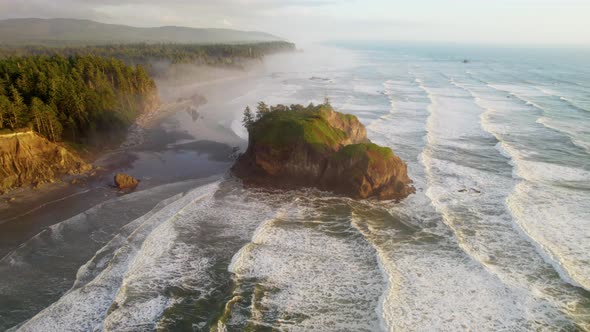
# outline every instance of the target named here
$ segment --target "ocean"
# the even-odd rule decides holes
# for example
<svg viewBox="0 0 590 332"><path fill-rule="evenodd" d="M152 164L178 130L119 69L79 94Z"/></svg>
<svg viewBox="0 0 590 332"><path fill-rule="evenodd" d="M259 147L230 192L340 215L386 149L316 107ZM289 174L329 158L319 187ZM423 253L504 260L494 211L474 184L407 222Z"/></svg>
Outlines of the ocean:
<svg viewBox="0 0 590 332"><path fill-rule="evenodd" d="M247 81L248 89L222 93L223 99L204 108L230 110L231 117L216 120L216 127L242 138L242 150L247 136L240 124L242 109L263 99L267 104L322 102L327 96L338 111L355 114L366 127L371 141L390 147L406 162L417 193L400 202L358 201L311 189L286 192L244 188L222 168L218 176L165 184L108 200L66 220L55 220L38 234L9 252L0 261L0 329L27 331L521 331L590 331L590 62L590 49L375 43L342 43L312 47L300 53L271 56ZM178 126L192 126L187 114L177 114Z"/></svg>

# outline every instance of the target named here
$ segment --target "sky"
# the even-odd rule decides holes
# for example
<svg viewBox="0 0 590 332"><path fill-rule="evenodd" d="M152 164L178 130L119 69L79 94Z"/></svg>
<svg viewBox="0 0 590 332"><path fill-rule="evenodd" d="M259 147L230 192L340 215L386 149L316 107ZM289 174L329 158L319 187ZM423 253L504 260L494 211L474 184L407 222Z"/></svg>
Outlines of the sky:
<svg viewBox="0 0 590 332"><path fill-rule="evenodd" d="M194 27L209 27L264 31L297 42L310 42L328 40L368 40L466 42L511 44L569 44L590 46L590 0L326 0L0 0L0 19L29 17L52 18L84 18L106 23L122 24L145 27L170 25Z"/></svg>

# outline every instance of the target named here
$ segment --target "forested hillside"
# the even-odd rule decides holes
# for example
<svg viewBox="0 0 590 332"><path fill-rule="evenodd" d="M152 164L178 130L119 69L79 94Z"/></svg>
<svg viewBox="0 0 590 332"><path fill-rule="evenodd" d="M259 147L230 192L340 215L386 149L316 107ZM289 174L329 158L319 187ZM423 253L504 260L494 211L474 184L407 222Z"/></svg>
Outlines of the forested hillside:
<svg viewBox="0 0 590 332"><path fill-rule="evenodd" d="M15 56L44 55L53 55L57 54L62 56L87 55L106 57L113 57L132 65L141 64L145 67L149 66L153 61L166 61L173 64L184 63L211 65L239 65L242 59L260 59L264 56L273 53L295 51L295 44L279 41L277 42L266 42L250 44L238 44L228 45L220 44L208 45L186 44L129 44L94 46L68 47L25 46L17 47L6 47L0 48L0 58L5 58Z"/></svg>
<svg viewBox="0 0 590 332"><path fill-rule="evenodd" d="M200 78L189 70L194 66L216 66L246 69L251 62L273 53L295 51L295 45L268 34L221 29L197 29L177 27L143 28L104 24L83 20L66 20L17 19L0 21L0 139L0 191L33 183L51 182L60 174L78 174L89 168L78 155L79 151L96 152L119 145L128 134L127 128L143 113L153 117L160 103L154 78L178 80L186 72L192 81ZM46 140L65 143L54 144Z"/></svg>
<svg viewBox="0 0 590 332"><path fill-rule="evenodd" d="M142 66L127 66L121 60L91 56L73 56L68 58L59 55L49 56L11 57L0 60L0 129L16 130L30 128L53 141L65 140L78 143L88 143L90 138L98 134L119 131L126 128L140 112L154 102L157 94L155 84Z"/></svg>
<svg viewBox="0 0 590 332"><path fill-rule="evenodd" d="M64 140L83 144L96 143L97 138L111 133L122 132L132 123L139 113L149 107L156 107L158 103L155 83L151 78L161 73L165 74L169 65L186 64L239 67L247 60L260 59L269 54L295 50L295 45L266 34L228 30L169 27L148 29L104 24L81 20L53 20L25 19L0 21L0 130L15 130L31 128L52 141ZM51 43L41 42L48 36L53 38ZM214 40L218 43L208 43ZM234 43L227 42L235 39Z"/></svg>

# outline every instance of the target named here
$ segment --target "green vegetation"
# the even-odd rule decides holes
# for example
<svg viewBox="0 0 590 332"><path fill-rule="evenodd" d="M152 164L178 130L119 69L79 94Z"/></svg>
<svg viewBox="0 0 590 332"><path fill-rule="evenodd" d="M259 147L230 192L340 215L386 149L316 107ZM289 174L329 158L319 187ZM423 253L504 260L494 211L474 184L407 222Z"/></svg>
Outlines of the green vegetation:
<svg viewBox="0 0 590 332"><path fill-rule="evenodd" d="M393 151L388 147L383 147L373 143L361 143L359 144L351 144L344 147L333 156L336 160L340 160L369 157L369 162L373 161L372 160L371 156L373 153L381 158L386 159L393 157Z"/></svg>
<svg viewBox="0 0 590 332"><path fill-rule="evenodd" d="M249 106L244 110L243 117L243 118L242 122L244 126L245 127L249 130L253 124L255 120L254 116Z"/></svg>
<svg viewBox="0 0 590 332"><path fill-rule="evenodd" d="M119 60L90 56L76 56L66 57L56 55L52 56L10 57L0 61L0 129L18 130L29 127L52 141L65 140L76 143L89 143L90 136L124 130L157 94L155 84L142 66L129 67Z"/></svg>
<svg viewBox="0 0 590 332"><path fill-rule="evenodd" d="M94 46L66 47L26 46L0 48L0 59L17 56L35 56L42 55L49 56L58 55L66 57L88 55L119 59L130 65L140 64L149 70L153 62L163 62L174 64L184 63L191 64L219 66L239 66L243 59L261 59L266 55L278 52L293 51L296 47L291 43L279 41L275 42L264 42L248 44L235 44L231 45L225 44L200 45L196 44L151 44L143 43Z"/></svg>
<svg viewBox="0 0 590 332"><path fill-rule="evenodd" d="M53 48L41 46L27 46L0 49L0 129L16 130L26 128L32 129L53 141L65 140L71 142L87 144L99 134L122 133L156 95L156 87L148 72L155 75L155 70L150 71L152 62L164 62L170 64L185 63L211 65L238 65L243 58L257 59L270 53L294 49L294 45L286 42L270 42L248 45L189 45L167 44L136 44Z"/></svg>
<svg viewBox="0 0 590 332"><path fill-rule="evenodd" d="M293 105L289 106L283 105L271 106L269 109L264 103L260 103L257 108L255 120L246 116L249 108L245 112L244 123L250 134L250 139L255 143L260 143L277 148L287 147L291 144L297 144L303 137L303 142L310 145L317 151L331 150L346 138L346 133L330 124L326 116L327 112L333 111L332 106L328 103L322 104L317 106L312 104L306 107L301 105Z"/></svg>
<svg viewBox="0 0 590 332"><path fill-rule="evenodd" d="M266 186L281 188L314 187L324 190L329 190L355 198L377 197L381 199L402 199L415 191L407 174L407 166L401 159L395 156L390 148L379 146L370 142L366 135L366 129L355 116L335 112L327 99L323 104L316 106L312 104L306 107L299 105L279 105L269 107L262 103L259 104L255 116L248 107L245 112L244 123L249 133L248 149L238 159L232 169L233 174L243 180L247 185Z"/></svg>
<svg viewBox="0 0 590 332"><path fill-rule="evenodd" d="M196 29L176 27L142 28L105 24L84 20L56 19L15 19L0 21L0 131L11 131L32 129L53 141L64 140L71 144L93 144L100 140L119 138L142 110L155 104L157 100L155 82L149 77L164 72L168 66L176 64L188 64L222 66L241 66L245 59L260 59L267 54L295 50L294 44L282 41L278 38L264 33L238 31L223 29Z"/></svg>

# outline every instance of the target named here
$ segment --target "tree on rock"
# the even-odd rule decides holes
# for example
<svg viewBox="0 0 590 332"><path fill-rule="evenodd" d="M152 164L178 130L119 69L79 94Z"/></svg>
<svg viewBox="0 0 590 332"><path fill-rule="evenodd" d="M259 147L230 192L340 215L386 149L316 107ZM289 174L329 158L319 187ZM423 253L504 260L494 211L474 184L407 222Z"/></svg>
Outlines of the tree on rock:
<svg viewBox="0 0 590 332"><path fill-rule="evenodd" d="M254 116L249 106L247 106L245 110L244 109L242 124L243 122L244 127L249 130L252 126L254 124L255 120Z"/></svg>

